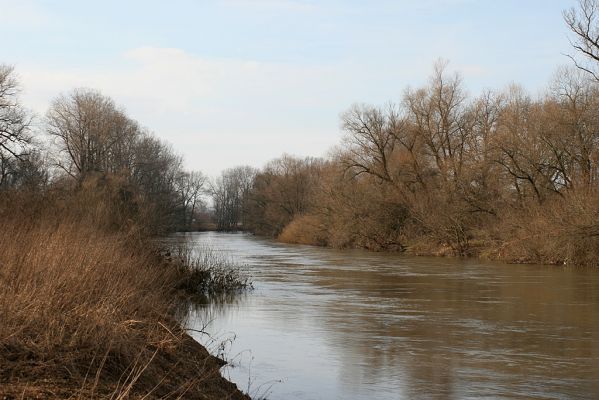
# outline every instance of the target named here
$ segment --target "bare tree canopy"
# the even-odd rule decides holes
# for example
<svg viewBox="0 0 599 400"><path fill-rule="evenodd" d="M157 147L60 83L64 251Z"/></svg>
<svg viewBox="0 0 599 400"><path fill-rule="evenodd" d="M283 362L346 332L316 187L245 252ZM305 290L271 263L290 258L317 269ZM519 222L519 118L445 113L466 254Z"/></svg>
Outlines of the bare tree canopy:
<svg viewBox="0 0 599 400"><path fill-rule="evenodd" d="M210 184L210 192L212 197L216 220L218 230L229 231L233 231L244 225L245 211L248 193L250 191L257 172L253 167L247 166L241 166L223 171L221 175Z"/></svg>
<svg viewBox="0 0 599 400"><path fill-rule="evenodd" d="M31 118L19 102L19 85L12 67L4 65L0 65L0 187L11 186L16 182L23 180L17 176L23 175L23 173L30 165L26 165L32 139L29 128L31 122Z"/></svg>
<svg viewBox="0 0 599 400"><path fill-rule="evenodd" d="M581 60L573 56L569 56L574 62L577 67L587 72L593 76L595 80L599 81L599 0L578 0L578 7L570 9L564 12L564 19L569 28L574 35L571 41L573 47L582 58Z"/></svg>
<svg viewBox="0 0 599 400"><path fill-rule="evenodd" d="M47 115L48 127L48 133L55 138L62 156L58 165L71 175L81 178L90 172L118 172L122 170L131 168L131 152L133 145L139 134L139 129L136 122L127 117L125 113L116 106L113 100L97 91L88 89L78 89L66 95L62 95L55 99Z"/></svg>
<svg viewBox="0 0 599 400"><path fill-rule="evenodd" d="M403 127L404 123L394 105L389 105L385 110L371 106L361 105L354 105L341 116L342 122L341 126L345 133L343 142L348 150L342 161L345 167L354 177L364 174L369 174L377 177L383 181L391 182L394 178L390 171L391 155L395 149L398 133Z"/></svg>
<svg viewBox="0 0 599 400"><path fill-rule="evenodd" d="M196 211L205 206L201 196L206 192L207 177L199 171L180 171L176 179L175 185L184 209L183 225L186 229L190 229L193 224Z"/></svg>
<svg viewBox="0 0 599 400"><path fill-rule="evenodd" d="M0 65L0 153L18 158L26 152L27 145L31 143L31 137L29 134L29 127L31 120L27 113L19 102L19 85L17 80L14 76L13 68L5 65Z"/></svg>

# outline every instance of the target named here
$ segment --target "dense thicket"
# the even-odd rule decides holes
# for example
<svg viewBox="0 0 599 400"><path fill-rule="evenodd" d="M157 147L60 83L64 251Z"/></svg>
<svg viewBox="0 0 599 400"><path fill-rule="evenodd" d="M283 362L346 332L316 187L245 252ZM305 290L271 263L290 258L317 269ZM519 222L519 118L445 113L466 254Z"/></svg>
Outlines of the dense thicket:
<svg viewBox="0 0 599 400"><path fill-rule="evenodd" d="M340 117L344 136L335 154L327 160L302 159L286 156L272 162L256 175L245 200L245 226L256 233L277 236L286 241L345 247L360 247L377 250L404 250L428 254L478 255L525 262L598 264L599 257L599 86L580 70L560 69L544 96L533 98L517 85L501 91L487 91L475 98L468 95L459 75L448 73L445 63L437 63L427 85L405 91L400 103L379 107L361 104L353 106Z"/></svg>
<svg viewBox="0 0 599 400"><path fill-rule="evenodd" d="M253 175L252 183L241 186L223 177L220 182L232 182L234 196L213 195L214 203L219 212L220 229L243 228L259 234L272 236L284 241L344 247L407 251L423 254L475 255L524 262L599 264L599 12L599 0L579 0L577 6L563 13L575 54L570 56L576 67L559 69L544 95L534 98L516 84L499 91L488 90L475 97L468 94L459 74L449 73L445 62L437 62L427 85L406 89L398 104L390 103L383 107L355 104L341 116L343 139L333 155L324 160L284 155ZM244 207L228 207L229 199L233 199Z"/></svg>

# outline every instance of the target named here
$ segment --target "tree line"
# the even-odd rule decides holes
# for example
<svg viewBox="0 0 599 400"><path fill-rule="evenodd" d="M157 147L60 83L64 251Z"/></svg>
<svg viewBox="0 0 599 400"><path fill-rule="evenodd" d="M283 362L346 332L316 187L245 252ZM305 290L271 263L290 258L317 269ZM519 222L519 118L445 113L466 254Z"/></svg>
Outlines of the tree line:
<svg viewBox="0 0 599 400"><path fill-rule="evenodd" d="M19 100L20 87L12 67L3 64L0 68L0 190L5 200L16 193L28 193L59 198L75 194L80 197L82 206L92 209L100 204L110 209L107 223L119 227L124 224L134 224L154 233L191 229L194 225L198 212L204 208L202 197L206 188L207 179L200 171L186 171L183 167L183 159L169 144L159 139L133 119L110 98L93 89L76 89L53 100L45 116L37 125L43 128L34 129L32 117Z"/></svg>
<svg viewBox="0 0 599 400"><path fill-rule="evenodd" d="M597 265L599 258L599 81L597 73L599 46L596 39L599 34L599 2L581 0L577 8L563 13L566 23L573 33L572 43L576 51L575 67L559 69L543 95L534 98L517 84L502 90L488 90L475 97L468 94L460 74L449 72L446 61L437 62L426 86L405 89L401 101L383 106L356 104L341 115L341 125L344 135L334 154L326 159L301 158L285 155L253 174L253 182L241 192L238 224L255 233L277 237L284 241L343 247L406 251L421 254L473 255L523 262L573 263Z"/></svg>
<svg viewBox="0 0 599 400"><path fill-rule="evenodd" d="M361 104L353 106L340 117L344 136L334 155L326 159L301 158L285 155L253 174L252 182L234 190L239 207L229 216L252 232L277 237L287 241L343 247L358 247L376 250L408 250L420 253L449 253L457 255L486 255L523 261L566 262L572 258L588 257L588 262L595 262L592 255L599 246L599 85L576 69L560 69L545 95L534 99L520 87L513 86L501 91L487 91L476 97L467 96L460 75L448 73L445 63L438 63L426 87L405 90L401 103L380 107Z"/></svg>

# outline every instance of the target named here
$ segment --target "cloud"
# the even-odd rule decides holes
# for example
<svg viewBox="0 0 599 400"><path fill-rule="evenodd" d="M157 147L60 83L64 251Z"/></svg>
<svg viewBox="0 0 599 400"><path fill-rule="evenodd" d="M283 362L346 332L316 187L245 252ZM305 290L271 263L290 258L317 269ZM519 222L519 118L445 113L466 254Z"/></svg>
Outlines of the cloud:
<svg viewBox="0 0 599 400"><path fill-rule="evenodd" d="M21 31L44 28L50 26L57 19L51 13L41 7L34 2L25 0L16 1L12 0L0 0L0 29Z"/></svg>
<svg viewBox="0 0 599 400"><path fill-rule="evenodd" d="M146 46L132 49L111 60L106 60L103 67L63 67L48 68L35 65L18 65L17 69L24 87L24 103L43 115L54 97L77 87L97 88L126 108L130 115L168 140L184 152L194 167L211 173L247 160L258 166L268 160L286 152L304 155L324 154L339 139L338 114L353 102L362 101L379 104L389 100L398 101L405 83L417 77L424 80L423 71L429 69L428 63L414 65L407 63L401 66L345 63L308 65L266 62L252 60L203 57L180 49ZM458 67L468 76L484 75L485 69L472 63Z"/></svg>
<svg viewBox="0 0 599 400"><path fill-rule="evenodd" d="M492 75L492 71L489 68L479 64L471 64L465 63L457 65L455 69L462 75L468 79L478 77L487 77Z"/></svg>
<svg viewBox="0 0 599 400"><path fill-rule="evenodd" d="M66 68L62 66L51 68L22 64L17 67L24 89L23 101L43 116L54 96L78 87L97 88L126 108L131 116L152 129L184 151L195 167L212 172L231 165L222 165L230 155L237 160L267 160L285 152L297 152L301 154L321 154L337 140L337 117L339 110L347 105L344 99L350 89L347 84L350 74L337 66L318 65L313 66L260 62L252 60L205 58L176 48L140 47L126 52L114 60L103 63L109 67Z"/></svg>
<svg viewBox="0 0 599 400"><path fill-rule="evenodd" d="M264 9L276 11L289 12L295 13L300 12L304 13L316 11L318 7L315 2L295 0L220 0L220 3L229 7L239 8Z"/></svg>
<svg viewBox="0 0 599 400"><path fill-rule="evenodd" d="M18 71L23 78L26 92L39 108L44 97L77 87L91 87L100 89L108 95L133 103L138 101L149 105L151 112L196 111L198 105L219 104L229 106L245 104L253 108L260 103L278 103L284 101L297 106L311 104L316 105L335 96L335 92L326 89L335 88L335 76L339 77L334 66L304 66L279 63L267 63L249 60L203 58L175 48L140 47L127 52L114 62L112 67L100 69L95 68L75 69L64 68L49 69L26 65L20 66Z"/></svg>

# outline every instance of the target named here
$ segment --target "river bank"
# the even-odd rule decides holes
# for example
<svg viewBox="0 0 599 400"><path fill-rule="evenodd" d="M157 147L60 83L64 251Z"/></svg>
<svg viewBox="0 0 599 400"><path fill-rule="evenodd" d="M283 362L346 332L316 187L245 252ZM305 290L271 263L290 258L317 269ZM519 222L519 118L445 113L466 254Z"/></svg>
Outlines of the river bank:
<svg viewBox="0 0 599 400"><path fill-rule="evenodd" d="M97 376L77 377L72 376L67 368L47 372L40 375L35 367L22 372L17 377L10 373L11 365L3 365L3 371L0 375L0 396L3 400L24 399L91 399L112 398L123 399L174 398L215 400L219 399L245 400L250 398L239 390L235 384L222 377L220 369L225 365L224 361L209 354L205 348L187 334L183 334L172 341L170 348L157 349L150 345L147 350L154 354L150 362L160 367L161 374L158 380L144 376L142 369L138 371L141 375L131 377L137 379L133 382L113 375L112 379L98 378Z"/></svg>
<svg viewBox="0 0 599 400"><path fill-rule="evenodd" d="M599 244L595 217L573 218L577 221L568 221L566 212L539 219L535 215L515 217L508 221L500 221L497 226L490 225L463 236L462 241L440 240L436 235L410 231L397 235L391 240L387 238L382 239L375 234L371 236L359 235L359 240L348 235L345 240L337 241L332 239L333 234L319 220L308 217L301 217L288 224L279 235L272 238L280 243L299 244L337 249L360 249L377 252L392 253L400 253L412 256L439 257L460 257L517 264L571 265L585 267L597 267L598 261L596 254Z"/></svg>
<svg viewBox="0 0 599 400"><path fill-rule="evenodd" d="M225 362L210 355L206 349L191 338L180 321L182 289L199 276L164 260L145 240L119 232L104 232L89 224L64 217L56 219L47 217L33 221L4 218L0 249L0 399L38 399L71 398L90 399L117 398L250 399L224 378L219 371Z"/></svg>

